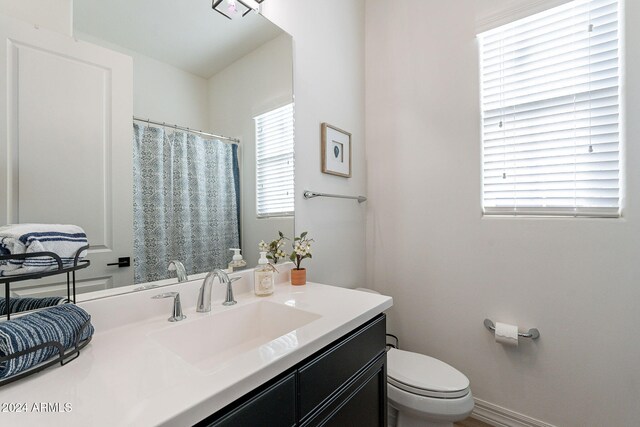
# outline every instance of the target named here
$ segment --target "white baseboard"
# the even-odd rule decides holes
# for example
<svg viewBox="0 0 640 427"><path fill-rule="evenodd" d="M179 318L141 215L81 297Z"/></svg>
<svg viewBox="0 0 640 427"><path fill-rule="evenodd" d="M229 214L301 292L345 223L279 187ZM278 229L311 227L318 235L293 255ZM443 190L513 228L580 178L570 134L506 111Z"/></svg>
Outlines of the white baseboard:
<svg viewBox="0 0 640 427"><path fill-rule="evenodd" d="M471 416L476 419L484 422L496 427L556 427L552 425L535 419L499 406L474 397L475 402L475 406Z"/></svg>

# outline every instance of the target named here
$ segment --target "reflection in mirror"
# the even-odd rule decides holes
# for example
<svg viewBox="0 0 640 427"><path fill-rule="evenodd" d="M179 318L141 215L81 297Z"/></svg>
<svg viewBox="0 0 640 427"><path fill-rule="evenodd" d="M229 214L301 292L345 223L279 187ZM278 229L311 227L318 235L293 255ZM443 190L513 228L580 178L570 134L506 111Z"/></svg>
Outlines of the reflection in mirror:
<svg viewBox="0 0 640 427"><path fill-rule="evenodd" d="M259 241L276 239L279 231L293 237L293 131L292 38L262 16L253 13L232 22L214 11L206 0L160 0L110 1L86 0L74 2L74 40L40 32L17 46L16 75L11 75L9 120L17 129L3 143L21 154L15 157L1 156L0 161L16 173L10 178L2 176L0 185L11 189L4 198L0 224L75 224L83 229L91 246L85 257L92 266L77 272L75 286L81 300L177 282L177 273L190 277L219 268L227 268L233 254L229 249L240 247L249 267L257 265ZM59 275L12 284L10 291L17 298L67 298L66 277Z"/></svg>
<svg viewBox="0 0 640 427"><path fill-rule="evenodd" d="M239 197L239 168L236 144L226 143L219 139L208 139L199 134L134 123L133 153L134 165L133 183L134 259L134 283L152 282L166 278L170 260L181 260L187 271L196 273L208 271L211 265L223 266L228 260L228 248L239 247L240 223L238 215Z"/></svg>

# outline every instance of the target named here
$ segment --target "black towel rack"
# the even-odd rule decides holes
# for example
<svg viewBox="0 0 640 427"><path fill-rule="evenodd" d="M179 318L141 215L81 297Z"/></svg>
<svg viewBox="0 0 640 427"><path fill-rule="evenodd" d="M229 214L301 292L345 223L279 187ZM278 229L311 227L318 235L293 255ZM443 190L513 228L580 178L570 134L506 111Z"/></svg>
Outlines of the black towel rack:
<svg viewBox="0 0 640 427"><path fill-rule="evenodd" d="M91 324L89 318L79 330L73 347L69 349L65 349L61 343L56 341L49 341L27 349L8 355L0 357L0 364L5 363L9 361L49 347L53 347L57 350L58 354L50 359L43 362L22 372L17 373L4 379L0 379L0 387L34 374L58 363L62 366L74 360L80 355L80 350L87 346L93 337L91 336L84 340L80 340L84 332Z"/></svg>
<svg viewBox="0 0 640 427"><path fill-rule="evenodd" d="M29 258L42 257L48 257L54 259L57 265L56 269L11 276L4 276L0 277L0 284L5 284L5 302L7 306L7 320L10 320L11 311L9 306L10 300L10 291L11 283L42 278L67 273L67 301L76 303L76 271L89 267L91 261L87 260L80 260L80 256L83 251L88 250L90 246L86 245L78 249L74 257L73 265L65 267L59 255L52 252L39 252L23 254L7 255L0 256L0 261L17 260L24 260Z"/></svg>

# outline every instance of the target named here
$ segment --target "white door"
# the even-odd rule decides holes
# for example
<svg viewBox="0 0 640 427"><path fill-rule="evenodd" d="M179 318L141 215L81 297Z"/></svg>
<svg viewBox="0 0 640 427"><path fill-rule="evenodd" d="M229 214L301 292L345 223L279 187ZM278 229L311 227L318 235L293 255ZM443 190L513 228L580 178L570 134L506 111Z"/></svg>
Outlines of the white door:
<svg viewBox="0 0 640 427"><path fill-rule="evenodd" d="M0 143L0 224L21 223L54 223L75 224L85 228L91 247L88 258L92 266L78 273L77 292L83 292L133 284L133 267L106 266L122 257L133 257L132 148L132 59L125 55L6 17L0 15ZM60 294L63 287L62 275L47 279L17 283L12 288L22 295L40 295Z"/></svg>

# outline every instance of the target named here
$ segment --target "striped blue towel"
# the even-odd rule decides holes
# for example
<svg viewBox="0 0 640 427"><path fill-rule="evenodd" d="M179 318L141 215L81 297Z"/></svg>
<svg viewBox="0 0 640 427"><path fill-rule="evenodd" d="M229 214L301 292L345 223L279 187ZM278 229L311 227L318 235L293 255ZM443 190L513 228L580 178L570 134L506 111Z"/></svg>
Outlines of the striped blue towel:
<svg viewBox="0 0 640 427"><path fill-rule="evenodd" d="M53 252L60 257L65 267L73 265L75 255L80 248L88 244L87 237L84 231L81 227L73 225L45 224L14 224L0 227L0 255L14 255L41 252ZM49 257L36 257L23 260L6 260L0 261L0 276L9 276L46 271L57 268L57 262ZM86 250L81 253L81 258L86 256Z"/></svg>
<svg viewBox="0 0 640 427"><path fill-rule="evenodd" d="M0 357L10 355L50 341L57 341L66 349L73 347L83 325L90 320L90 315L83 309L73 304L67 304L43 310L8 321L0 323ZM33 367L59 354L55 347L47 347L7 361L0 362L0 379L8 377ZM90 324L82 333L80 340L85 340L94 334L94 327Z"/></svg>
<svg viewBox="0 0 640 427"><path fill-rule="evenodd" d="M70 302L66 297L50 297L36 298L30 297L26 298L20 297L11 297L9 301L9 307L10 313L18 313L32 310L45 308L63 304ZM5 299L1 297L0 302L0 316L6 316L7 312L7 305Z"/></svg>

